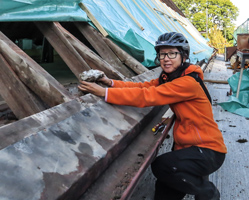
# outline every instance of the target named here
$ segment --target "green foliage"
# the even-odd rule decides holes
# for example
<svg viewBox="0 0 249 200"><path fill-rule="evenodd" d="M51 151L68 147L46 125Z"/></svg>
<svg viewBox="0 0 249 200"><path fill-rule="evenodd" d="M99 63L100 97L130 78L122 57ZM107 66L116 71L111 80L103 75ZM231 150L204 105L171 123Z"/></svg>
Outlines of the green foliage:
<svg viewBox="0 0 249 200"><path fill-rule="evenodd" d="M223 36L222 32L217 28L217 25L214 26L214 27L210 29L209 37L210 41L209 42L211 45L217 49L219 54L224 53L225 43L226 42L224 37Z"/></svg>
<svg viewBox="0 0 249 200"><path fill-rule="evenodd" d="M230 0L172 0L177 6L185 15L192 23L197 29L199 31L206 31L206 21L207 17L205 16L208 16L208 30L210 34L210 29L216 26L218 31L219 29L222 33L225 38L226 37L228 41L234 40L232 35L235 29L235 25L234 23L238 15L238 8L235 6L233 4ZM225 36L225 32L226 32L226 36Z"/></svg>

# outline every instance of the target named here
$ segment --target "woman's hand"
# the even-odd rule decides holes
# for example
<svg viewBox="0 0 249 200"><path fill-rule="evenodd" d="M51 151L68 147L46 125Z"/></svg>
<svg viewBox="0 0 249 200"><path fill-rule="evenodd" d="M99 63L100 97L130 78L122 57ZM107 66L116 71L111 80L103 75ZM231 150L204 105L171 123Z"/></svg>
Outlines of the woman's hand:
<svg viewBox="0 0 249 200"><path fill-rule="evenodd" d="M106 89L102 87L95 83L83 81L80 81L80 85L78 87L81 91L90 93L100 97L105 97L105 95Z"/></svg>
<svg viewBox="0 0 249 200"><path fill-rule="evenodd" d="M99 82L109 87L113 86L112 85L112 80L110 79L105 75L103 77L97 80L97 82Z"/></svg>

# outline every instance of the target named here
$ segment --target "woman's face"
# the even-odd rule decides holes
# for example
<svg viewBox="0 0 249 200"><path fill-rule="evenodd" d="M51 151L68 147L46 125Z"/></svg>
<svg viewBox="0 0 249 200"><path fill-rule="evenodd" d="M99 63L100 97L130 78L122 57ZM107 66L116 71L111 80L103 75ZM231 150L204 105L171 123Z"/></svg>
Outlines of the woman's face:
<svg viewBox="0 0 249 200"><path fill-rule="evenodd" d="M179 51L176 47L161 47L159 51L159 59L161 67L165 73L171 73L175 71L181 64L181 55ZM185 62L186 59L184 58L183 62ZM166 54L168 55L165 55Z"/></svg>

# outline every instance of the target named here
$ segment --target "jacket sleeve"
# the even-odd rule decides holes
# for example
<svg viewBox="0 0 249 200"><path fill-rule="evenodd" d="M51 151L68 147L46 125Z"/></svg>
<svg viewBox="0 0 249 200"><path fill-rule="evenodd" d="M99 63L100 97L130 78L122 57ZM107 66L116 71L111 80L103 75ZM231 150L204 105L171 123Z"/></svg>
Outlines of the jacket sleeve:
<svg viewBox="0 0 249 200"><path fill-rule="evenodd" d="M125 88L123 87L130 88L138 87L141 88L145 87L147 88L153 86L158 86L159 84L159 79L153 79L149 82L143 82L145 83L139 82L130 82L132 81L126 82L117 80L113 80L112 79L113 83L112 87L117 88Z"/></svg>
<svg viewBox="0 0 249 200"><path fill-rule="evenodd" d="M166 83L159 86L142 87L124 88L108 88L105 99L109 103L120 105L125 105L139 107L157 106L176 103L178 102L190 100L197 97L201 89L198 83L191 77L186 76L181 78L176 79L171 82Z"/></svg>

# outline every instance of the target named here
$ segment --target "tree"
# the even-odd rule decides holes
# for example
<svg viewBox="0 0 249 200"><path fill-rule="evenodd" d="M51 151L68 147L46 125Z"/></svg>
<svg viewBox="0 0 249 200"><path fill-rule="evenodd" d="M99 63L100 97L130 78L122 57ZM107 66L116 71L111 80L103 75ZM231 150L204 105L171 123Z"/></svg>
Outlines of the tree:
<svg viewBox="0 0 249 200"><path fill-rule="evenodd" d="M235 23L234 23L238 15L238 8L235 6L233 4L230 0L172 0L176 5L185 15L197 29L199 31L206 31L206 18L208 15L208 31L216 25L217 29L221 31L222 31L223 36L230 40L228 41L233 40L233 35L232 35L235 28ZM225 33L226 31L226 35L225 37Z"/></svg>
<svg viewBox="0 0 249 200"><path fill-rule="evenodd" d="M214 26L214 27L210 29L209 38L210 39L209 43L213 46L218 49L218 52L219 54L224 53L225 39L222 34L222 33L217 27L217 25Z"/></svg>

